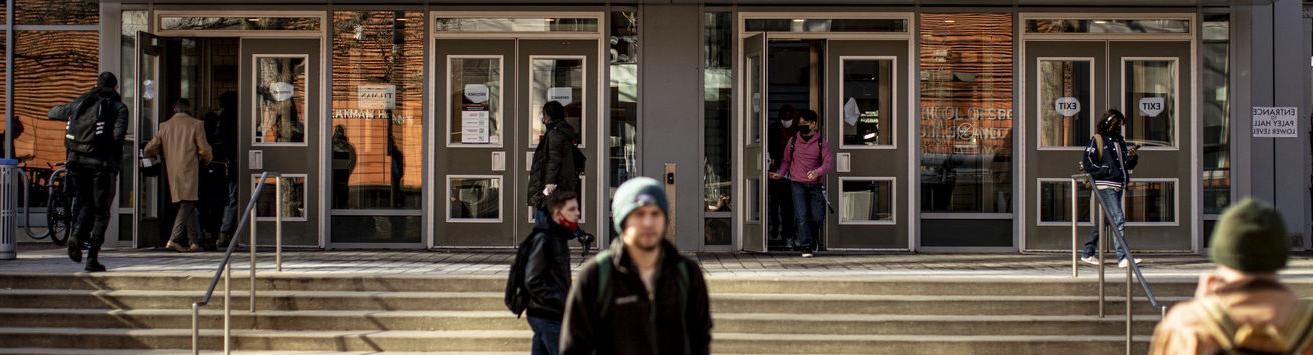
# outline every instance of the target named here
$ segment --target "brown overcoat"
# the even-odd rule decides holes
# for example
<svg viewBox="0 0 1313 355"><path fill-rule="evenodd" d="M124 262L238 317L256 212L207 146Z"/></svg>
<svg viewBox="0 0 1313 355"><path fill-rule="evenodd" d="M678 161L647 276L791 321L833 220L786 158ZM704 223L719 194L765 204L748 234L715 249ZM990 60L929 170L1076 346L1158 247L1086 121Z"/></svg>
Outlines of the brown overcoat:
<svg viewBox="0 0 1313 355"><path fill-rule="evenodd" d="M1222 349L1208 330L1210 323L1199 298L1176 305L1156 327L1151 344L1150 354L1157 355L1215 354ZM1294 321L1294 316L1300 304L1298 296L1287 288L1281 287L1272 288L1226 292L1205 297L1220 301L1230 318L1238 325L1246 324L1262 326L1273 325L1284 334ZM1313 354L1313 348L1304 348L1293 352L1306 355Z"/></svg>
<svg viewBox="0 0 1313 355"><path fill-rule="evenodd" d="M185 113L178 113L160 125L158 132L145 148L145 153L149 156L157 156L163 149L164 161L166 167L172 200L175 204L181 201L198 201L199 163L212 160L212 150L206 139L203 121L196 119Z"/></svg>

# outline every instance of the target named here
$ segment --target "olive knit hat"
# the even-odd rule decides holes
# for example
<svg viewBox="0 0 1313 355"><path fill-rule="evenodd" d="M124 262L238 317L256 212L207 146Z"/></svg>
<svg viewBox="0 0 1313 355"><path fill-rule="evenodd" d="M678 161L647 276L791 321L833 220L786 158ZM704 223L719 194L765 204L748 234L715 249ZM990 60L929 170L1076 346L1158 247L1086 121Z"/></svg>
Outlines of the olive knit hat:
<svg viewBox="0 0 1313 355"><path fill-rule="evenodd" d="M618 233L623 232L623 225L624 221L630 213L642 206L651 204L660 208L668 222L669 216L669 208L665 193L661 185L657 180L647 177L637 177L624 182L617 190L613 198L611 206L613 226Z"/></svg>
<svg viewBox="0 0 1313 355"><path fill-rule="evenodd" d="M1245 272L1273 272L1286 267L1289 247L1285 224L1279 212L1271 205L1251 198L1247 198L1226 209L1215 226L1210 245L1210 256L1215 263Z"/></svg>

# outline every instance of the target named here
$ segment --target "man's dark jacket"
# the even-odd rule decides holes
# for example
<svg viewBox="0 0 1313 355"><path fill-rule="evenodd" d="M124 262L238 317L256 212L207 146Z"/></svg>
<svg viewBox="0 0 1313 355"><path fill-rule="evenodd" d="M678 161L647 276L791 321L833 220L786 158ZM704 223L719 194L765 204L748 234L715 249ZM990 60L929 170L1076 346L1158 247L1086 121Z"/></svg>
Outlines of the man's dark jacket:
<svg viewBox="0 0 1313 355"><path fill-rule="evenodd" d="M712 322L706 285L701 269L696 262L681 256L673 245L663 239L662 254L656 274L654 303L649 300L645 286L640 277L638 268L626 254L622 242L613 243L610 252L611 258L604 260L614 265L609 283L611 290L605 317L600 316L598 295L599 275L596 257L586 264L579 273L568 299L561 337L562 354L683 355L709 354ZM687 272L687 296L681 296L679 263L685 263ZM686 300L686 304L680 305L680 300Z"/></svg>
<svg viewBox="0 0 1313 355"><path fill-rule="evenodd" d="M89 110L94 100L104 100L109 103L109 107L103 107L100 121L105 123L105 131L113 136L97 137L94 152L87 154L69 151L67 155L68 162L87 167L106 169L118 171L123 157L122 146L128 130L129 120L129 112L127 106L123 103L120 95L112 89L96 87L69 103L53 107L48 113L48 118L66 121L77 114L76 110L86 102Z"/></svg>
<svg viewBox="0 0 1313 355"><path fill-rule="evenodd" d="M529 206L543 208L545 197L542 192L546 184L557 184L555 191L568 191L579 192L579 178L573 150L578 141L578 135L572 127L562 119L547 125L546 131L535 150L531 166L527 197Z"/></svg>
<svg viewBox="0 0 1313 355"><path fill-rule="evenodd" d="M565 308L565 301L571 284L570 261L568 241L574 234L547 218L543 218L536 222L531 236L531 252L525 266L525 285L529 291L530 300L526 313L532 317L558 321L562 320Z"/></svg>

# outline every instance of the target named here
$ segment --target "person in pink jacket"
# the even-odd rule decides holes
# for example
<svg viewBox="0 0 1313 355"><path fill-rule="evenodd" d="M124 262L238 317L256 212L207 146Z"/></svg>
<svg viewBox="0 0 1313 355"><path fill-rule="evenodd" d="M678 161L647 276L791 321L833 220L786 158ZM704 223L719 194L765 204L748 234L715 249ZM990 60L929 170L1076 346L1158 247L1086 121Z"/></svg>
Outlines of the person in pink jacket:
<svg viewBox="0 0 1313 355"><path fill-rule="evenodd" d="M825 177L833 168L832 154L829 145L820 132L817 112L810 110L802 110L797 134L790 139L786 147L778 170L769 174L771 179L781 179L788 178L792 183L792 192L794 209L797 220L799 245L803 250L802 258L812 257L817 247L816 238L825 219L825 200L824 189Z"/></svg>

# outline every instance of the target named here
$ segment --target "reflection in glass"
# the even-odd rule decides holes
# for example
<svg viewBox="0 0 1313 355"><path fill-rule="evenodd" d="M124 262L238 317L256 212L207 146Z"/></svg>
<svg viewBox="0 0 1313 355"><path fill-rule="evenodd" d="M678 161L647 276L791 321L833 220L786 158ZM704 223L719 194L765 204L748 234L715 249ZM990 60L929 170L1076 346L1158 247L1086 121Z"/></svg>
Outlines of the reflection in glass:
<svg viewBox="0 0 1313 355"><path fill-rule="evenodd" d="M501 129L502 124L501 109L501 58L496 57L484 58L472 58L466 57L450 58L448 72L451 78L449 117L450 136L449 143L458 144L486 144L497 145L501 143Z"/></svg>
<svg viewBox="0 0 1313 355"><path fill-rule="evenodd" d="M372 216L334 215L330 222L331 240L335 243L418 243L422 241L422 216Z"/></svg>
<svg viewBox="0 0 1313 355"><path fill-rule="evenodd" d="M632 10L611 11L610 31L611 45L609 88L608 99L610 104L609 119L612 123L608 143L608 160L607 168L610 173L608 186L614 188L630 178L637 175L638 105L639 100L638 81L638 71L640 52L638 13Z"/></svg>
<svg viewBox="0 0 1313 355"><path fill-rule="evenodd" d="M307 61L305 57L257 57L255 64L256 86L254 129L253 142L257 144L264 143L305 143L305 102Z"/></svg>
<svg viewBox="0 0 1313 355"><path fill-rule="evenodd" d="M1126 188L1124 194L1126 222L1160 222L1169 223L1176 222L1176 183L1169 181L1132 181Z"/></svg>
<svg viewBox="0 0 1313 355"><path fill-rule="evenodd" d="M281 213L283 218L306 218L306 176L286 175L278 178L272 177L266 178L256 203L255 216L262 218L275 218L275 201L281 201L282 207ZM282 194L278 197L275 178L282 181ZM258 174L252 180L252 188L256 186L259 181Z"/></svg>
<svg viewBox="0 0 1313 355"><path fill-rule="evenodd" d="M1190 20L1083 20L1071 19L1069 20L1027 20L1026 25L1026 33L1190 33Z"/></svg>
<svg viewBox="0 0 1313 355"><path fill-rule="evenodd" d="M1087 144L1091 135L1090 114L1095 109L1092 105L1091 96L1093 85L1091 81L1091 70L1092 60L1040 60L1038 68L1039 95L1038 100L1040 130L1039 135L1039 147L1082 147Z"/></svg>
<svg viewBox="0 0 1313 355"><path fill-rule="evenodd" d="M747 218L749 222L760 222L761 220L762 211L761 184L762 180L756 177L747 179L746 187L748 192L747 199Z"/></svg>
<svg viewBox="0 0 1313 355"><path fill-rule="evenodd" d="M536 146L545 133L545 127L542 121L542 106L550 101L557 101L565 107L566 122L574 129L575 133L581 135L584 130L582 119L586 105L583 86L586 79L583 59L554 59L532 59L530 63L531 81L529 96L530 101L528 109L531 132L528 137L530 146Z"/></svg>
<svg viewBox="0 0 1313 355"><path fill-rule="evenodd" d="M710 246L715 245L731 245L733 229L732 224L732 218L716 218L708 217L704 219L704 245Z"/></svg>
<svg viewBox="0 0 1313 355"><path fill-rule="evenodd" d="M839 214L840 222L869 221L893 221L893 180L841 180L840 185L840 209Z"/></svg>
<svg viewBox="0 0 1313 355"><path fill-rule="evenodd" d="M1000 13L934 14L921 14L921 74L920 151L921 207L923 212L940 213L1011 213L1012 203L1013 85L1013 39L1011 14Z"/></svg>
<svg viewBox="0 0 1313 355"><path fill-rule="evenodd" d="M1127 144L1140 144L1151 147L1175 147L1175 133L1177 66L1174 60L1127 60L1125 64L1124 71L1125 99L1127 122L1125 128Z"/></svg>
<svg viewBox="0 0 1313 355"><path fill-rule="evenodd" d="M1039 181L1040 190L1039 203L1039 222L1062 222L1071 223L1071 181ZM1090 223L1090 204L1091 190L1085 188L1082 183L1077 185L1077 201L1078 221L1082 223Z"/></svg>
<svg viewBox="0 0 1313 355"><path fill-rule="evenodd" d="M15 19L15 25L94 25L99 23L99 1L95 0L15 0L14 5L17 9Z"/></svg>
<svg viewBox="0 0 1313 355"><path fill-rule="evenodd" d="M136 76L137 32L147 30L147 12L138 10L121 12L120 63L118 72L120 82L119 91L123 101L131 112L137 111L135 104L137 83ZM132 159L132 153L137 145L135 143L135 130L130 128L128 136L123 145L124 156L121 163L125 170L118 180L119 189L118 198L118 208L130 208L132 200L132 188L133 184L131 171L126 169L135 165ZM127 238L131 238L130 231ZM131 222L127 227L131 228Z"/></svg>
<svg viewBox="0 0 1313 355"><path fill-rule="evenodd" d="M240 30L244 31L253 30L281 30L318 31L320 27L320 18L316 17L199 17L177 16L165 16L160 19L161 30L220 30L231 31Z"/></svg>
<svg viewBox="0 0 1313 355"><path fill-rule="evenodd" d="M434 29L439 32L597 32L599 27L599 21L595 18L436 18Z"/></svg>
<svg viewBox="0 0 1313 355"><path fill-rule="evenodd" d="M1200 68L1203 93L1200 97L1203 123L1202 132L1202 170L1203 206L1205 214L1220 214L1224 208L1231 203L1230 125L1229 66L1229 45L1230 23L1228 14L1206 15L1203 26L1203 40L1200 46L1202 64Z"/></svg>
<svg viewBox="0 0 1313 355"><path fill-rule="evenodd" d="M797 19L747 19L744 24L747 32L907 32L906 20L902 19L801 19L801 22Z"/></svg>
<svg viewBox="0 0 1313 355"><path fill-rule="evenodd" d="M734 55L732 51L733 23L730 12L706 12L704 16L703 41L704 54L703 81L704 157L705 161L703 181L703 198L706 212L731 212L733 190L732 149L733 139L733 83L732 66Z"/></svg>
<svg viewBox="0 0 1313 355"><path fill-rule="evenodd" d="M424 53L423 13L418 11L380 11L372 12L340 11L333 15L333 101L331 157L332 173L332 209L417 209L421 208L423 177L422 157L425 123L422 118Z"/></svg>
<svg viewBox="0 0 1313 355"><path fill-rule="evenodd" d="M746 62L747 71L745 76L749 92L749 98L745 101L748 106L745 112L749 113L744 119L745 125L749 127L750 137L749 135L748 144L761 144L762 136L761 118L765 103L765 95L760 75L763 63L762 58L758 55L754 55L746 58Z"/></svg>
<svg viewBox="0 0 1313 355"><path fill-rule="evenodd" d="M448 183L449 188L448 193L449 202L448 213L448 219L501 219L500 195L501 178L449 178Z"/></svg>
<svg viewBox="0 0 1313 355"><path fill-rule="evenodd" d="M842 107L841 111L843 140L843 145L873 146L893 144L892 137L894 118L893 113L892 60L847 59L842 62Z"/></svg>

